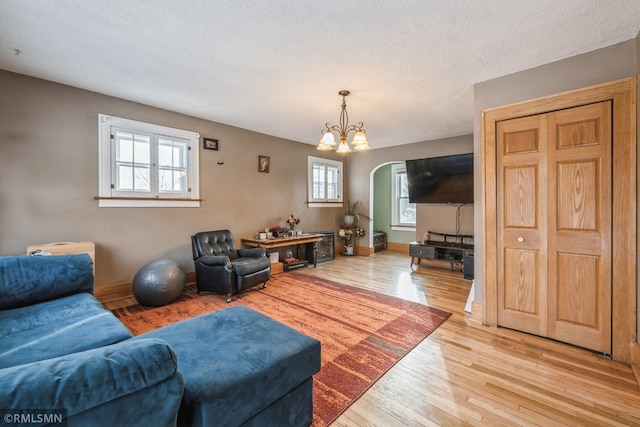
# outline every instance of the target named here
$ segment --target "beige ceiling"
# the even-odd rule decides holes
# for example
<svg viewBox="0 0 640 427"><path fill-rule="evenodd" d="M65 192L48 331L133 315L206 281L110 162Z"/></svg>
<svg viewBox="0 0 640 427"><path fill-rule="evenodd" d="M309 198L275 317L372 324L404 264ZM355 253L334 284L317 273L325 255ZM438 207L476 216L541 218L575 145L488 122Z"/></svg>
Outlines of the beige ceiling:
<svg viewBox="0 0 640 427"><path fill-rule="evenodd" d="M363 121L372 149L469 133L473 130L473 84L635 38L640 30L640 0L245 0L0 0L0 68L305 143L317 144L325 122L338 123L341 99L336 92L345 88L352 92L347 101L351 123Z"/></svg>

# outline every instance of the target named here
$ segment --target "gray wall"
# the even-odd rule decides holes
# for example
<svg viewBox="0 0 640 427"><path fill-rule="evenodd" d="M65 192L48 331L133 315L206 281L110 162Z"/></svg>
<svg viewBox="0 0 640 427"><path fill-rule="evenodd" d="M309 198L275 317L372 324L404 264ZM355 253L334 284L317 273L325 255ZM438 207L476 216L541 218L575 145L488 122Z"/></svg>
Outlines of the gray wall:
<svg viewBox="0 0 640 427"><path fill-rule="evenodd" d="M474 85L474 134L349 154L345 158L333 153L320 153L312 146L256 133L71 87L0 70L0 237L0 255L23 254L29 244L63 241L92 241L96 243L96 285L129 282L140 266L161 256L176 259L188 272L193 270L189 242L192 232L229 227L238 238L269 226L282 225L289 214L295 211L301 218L302 230L336 230L342 221L343 208L309 208L305 205L307 155L345 160L346 197L364 202L365 213L371 213L372 172L382 165L408 159L475 151L476 202L473 208L473 227L465 225L462 231L474 233L477 248L481 248L481 198L480 119L482 110L635 75L638 71L638 47L635 39L616 45ZM202 136L220 139L220 151L200 150L201 208L98 208L94 197L98 194L97 113L106 114L199 132ZM434 211L426 204L418 209L417 239L428 229L452 229L455 207L441 206L442 211ZM476 301L482 302L482 253L476 250ZM271 156L270 174L257 173L257 155ZM463 211L464 219L472 214Z"/></svg>
<svg viewBox="0 0 640 427"><path fill-rule="evenodd" d="M422 240L423 233L428 230L453 234L457 232L455 219L456 207L443 204L418 204L416 212L417 227L415 231L391 230L391 219L392 219L390 202L391 198L391 164L387 164L376 169L374 175L374 198L373 202L374 208L374 230L386 231L388 242L407 244L415 240ZM473 234L474 219L473 214L473 205L464 205L460 211L460 234ZM424 145L432 145L437 146L437 141L421 143ZM466 152L472 152L469 147Z"/></svg>
<svg viewBox="0 0 640 427"><path fill-rule="evenodd" d="M140 267L150 260L167 257L178 261L186 271L193 271L189 235L199 231L230 228L237 239L266 227L282 225L291 212L299 214L302 231L336 230L343 214L342 208L307 208L306 203L307 155L340 159L336 153L321 153L312 146L244 130L71 87L0 70L0 217L0 255L24 254L28 245L64 241L93 241L96 245L96 285L130 282ZM201 208L97 208L98 178L97 113L106 114L198 132L203 136L220 140L220 151L200 150L200 183L202 203ZM270 156L270 173L257 173L258 154Z"/></svg>
<svg viewBox="0 0 640 427"><path fill-rule="evenodd" d="M473 135L468 135L456 137L414 143L350 154L348 158L348 168L349 172L348 191L351 200L360 200L367 209L366 213L372 212L372 202L371 198L373 183L373 175L377 169L387 164L412 159L432 157L473 152ZM421 239L424 232L428 230L448 232L454 233L456 206L441 205L419 204L417 210L416 229L415 235L411 240ZM473 234L473 208L471 204L462 208L461 214L462 224L461 231L465 234ZM371 247L372 225L368 235L369 242L367 246Z"/></svg>
<svg viewBox="0 0 640 427"><path fill-rule="evenodd" d="M545 65L480 83L474 85L474 137L475 167L475 239L476 249L480 248L482 243L481 206L481 159L479 154L481 150L481 114L483 110L590 86L636 75L637 71L636 38L628 41ZM480 250L475 251L475 301L483 302L483 257Z"/></svg>
<svg viewBox="0 0 640 427"><path fill-rule="evenodd" d="M391 230L392 218L392 206L390 202L392 195L392 163L383 166L377 169L374 174L373 220L374 218L373 229L382 231L386 233L387 242L402 243L407 244L415 239L415 231Z"/></svg>
<svg viewBox="0 0 640 427"><path fill-rule="evenodd" d="M342 221L343 208L308 208L306 204L307 155L344 160L345 166L345 194L353 200L362 200L369 214L370 175L375 168L388 162L472 151L471 135L340 156L335 153L321 153L312 146L261 134L64 85L0 70L0 221L0 255L24 255L27 245L65 241L93 241L96 245L96 286L129 282L143 264L159 257L177 260L186 271L193 271L189 236L198 231L229 228L237 238L270 226L281 225L292 211L301 217L300 228L304 231L337 230ZM200 181L202 204L200 208L99 208L96 200L98 185L97 117L100 113L199 132L202 136L220 140L220 151L203 150L200 146ZM441 226L432 222L441 214L433 215L429 208L419 207L418 212L418 231ZM270 174L257 172L257 155L270 155Z"/></svg>

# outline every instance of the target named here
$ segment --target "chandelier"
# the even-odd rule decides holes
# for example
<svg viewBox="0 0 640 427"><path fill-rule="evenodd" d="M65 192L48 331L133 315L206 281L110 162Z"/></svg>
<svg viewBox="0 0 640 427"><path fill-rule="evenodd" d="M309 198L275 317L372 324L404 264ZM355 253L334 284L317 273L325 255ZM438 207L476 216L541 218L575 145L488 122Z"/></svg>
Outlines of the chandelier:
<svg viewBox="0 0 640 427"><path fill-rule="evenodd" d="M336 150L338 153L346 153L352 151L347 141L347 134L352 131L355 132L352 140L350 144L353 145L354 150L367 150L370 148L368 144L362 122L357 125L349 125L348 114L346 108L346 97L351 93L347 90L342 90L337 93L343 97L339 125L331 125L327 121L326 128L322 130L322 137L317 148L319 150L332 150L336 143L334 136L334 132L338 132L340 141Z"/></svg>

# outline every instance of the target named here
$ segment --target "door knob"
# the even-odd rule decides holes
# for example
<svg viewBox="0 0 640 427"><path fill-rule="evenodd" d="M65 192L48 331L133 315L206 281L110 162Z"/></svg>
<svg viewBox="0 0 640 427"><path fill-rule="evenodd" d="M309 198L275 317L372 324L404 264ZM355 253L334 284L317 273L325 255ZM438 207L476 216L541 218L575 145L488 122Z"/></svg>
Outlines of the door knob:
<svg viewBox="0 0 640 427"><path fill-rule="evenodd" d="M518 243L519 242L521 243L525 241L524 237L518 237L517 241L518 239Z"/></svg>

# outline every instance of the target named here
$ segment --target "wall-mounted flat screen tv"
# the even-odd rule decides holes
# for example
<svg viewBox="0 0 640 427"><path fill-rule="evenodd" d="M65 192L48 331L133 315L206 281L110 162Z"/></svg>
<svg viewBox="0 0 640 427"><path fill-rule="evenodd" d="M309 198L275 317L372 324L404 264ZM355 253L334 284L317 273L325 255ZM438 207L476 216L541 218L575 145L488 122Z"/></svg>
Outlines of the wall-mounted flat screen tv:
<svg viewBox="0 0 640 427"><path fill-rule="evenodd" d="M474 199L473 182L473 153L420 159L407 160L406 164L409 199L410 203L447 203L456 204L473 203Z"/></svg>

